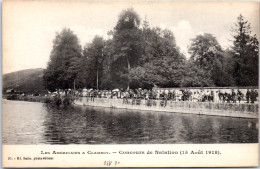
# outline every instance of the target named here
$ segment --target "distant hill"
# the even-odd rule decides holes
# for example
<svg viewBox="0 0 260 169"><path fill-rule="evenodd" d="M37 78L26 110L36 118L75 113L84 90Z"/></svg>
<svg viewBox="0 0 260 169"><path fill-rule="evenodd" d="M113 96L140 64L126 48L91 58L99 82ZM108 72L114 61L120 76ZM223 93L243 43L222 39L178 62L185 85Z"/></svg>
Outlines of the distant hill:
<svg viewBox="0 0 260 169"><path fill-rule="evenodd" d="M32 93L39 92L41 93L46 92L46 91L43 84L43 70L42 68L39 68L35 69L28 69L10 73L6 74L5 73L2 77L3 87L3 92L7 92L5 91L9 89L13 89L16 91L28 93Z"/></svg>

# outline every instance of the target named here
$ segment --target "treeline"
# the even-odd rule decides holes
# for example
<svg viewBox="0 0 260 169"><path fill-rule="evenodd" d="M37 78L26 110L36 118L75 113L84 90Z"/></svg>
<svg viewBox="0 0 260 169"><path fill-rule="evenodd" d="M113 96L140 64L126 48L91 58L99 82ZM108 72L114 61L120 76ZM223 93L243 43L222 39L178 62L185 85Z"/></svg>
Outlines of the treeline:
<svg viewBox="0 0 260 169"><path fill-rule="evenodd" d="M71 30L66 28L57 34L53 42L53 47L48 65L44 72L44 84L48 90L75 88L83 88L112 89L117 88L121 89L132 88L150 88L154 86L165 87L184 87L217 86L258 86L258 42L256 35L251 36L250 25L241 14L231 30L234 39L233 46L224 51L216 39L213 35L207 33L199 35L192 39L188 50L191 56L188 60L176 44L174 36L170 30L157 27L152 28L146 20L142 23L138 14L132 8L122 11L114 28L108 33L112 38L105 40L99 36L95 36L91 43L85 45L83 49L79 44L78 38Z"/></svg>

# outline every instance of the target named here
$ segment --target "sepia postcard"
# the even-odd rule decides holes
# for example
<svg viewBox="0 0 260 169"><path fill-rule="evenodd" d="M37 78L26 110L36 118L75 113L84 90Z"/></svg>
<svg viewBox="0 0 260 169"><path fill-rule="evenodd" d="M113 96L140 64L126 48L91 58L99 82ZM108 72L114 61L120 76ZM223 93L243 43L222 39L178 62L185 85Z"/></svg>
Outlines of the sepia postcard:
<svg viewBox="0 0 260 169"><path fill-rule="evenodd" d="M259 18L259 1L113 1L75 0L3 0L2 7L2 158L2 168L77 167L259 167Z"/></svg>

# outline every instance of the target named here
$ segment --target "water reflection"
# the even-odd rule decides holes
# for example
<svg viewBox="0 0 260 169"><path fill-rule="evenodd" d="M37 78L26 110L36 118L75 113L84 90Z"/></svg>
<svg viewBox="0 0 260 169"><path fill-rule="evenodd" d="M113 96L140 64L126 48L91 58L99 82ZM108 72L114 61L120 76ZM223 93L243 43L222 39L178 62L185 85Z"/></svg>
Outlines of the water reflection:
<svg viewBox="0 0 260 169"><path fill-rule="evenodd" d="M44 135L45 127L43 124L46 118L47 112L43 104L39 103L22 102L16 101L9 101L3 100L2 103L2 143L5 144L5 143L12 144L38 144L45 143L45 139Z"/></svg>
<svg viewBox="0 0 260 169"><path fill-rule="evenodd" d="M248 119L225 117L185 114L159 112L137 111L121 109L98 108L78 106L62 107L38 103L34 103L14 101L3 101L3 108L3 141L4 144L80 144L138 144L147 143L152 144L195 143L254 143L258 141L258 123L257 119Z"/></svg>

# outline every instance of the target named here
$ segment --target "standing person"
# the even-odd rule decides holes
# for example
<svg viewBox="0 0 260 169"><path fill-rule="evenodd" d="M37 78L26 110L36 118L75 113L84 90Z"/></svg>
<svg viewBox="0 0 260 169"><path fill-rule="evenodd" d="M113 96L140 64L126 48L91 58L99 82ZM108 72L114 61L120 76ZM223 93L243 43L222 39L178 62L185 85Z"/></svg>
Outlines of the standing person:
<svg viewBox="0 0 260 169"><path fill-rule="evenodd" d="M160 92L157 90L156 96L156 100L159 100L160 96Z"/></svg>
<svg viewBox="0 0 260 169"><path fill-rule="evenodd" d="M227 100L226 97L227 99L227 94L228 93L224 92L223 91L222 98L223 103Z"/></svg>
<svg viewBox="0 0 260 169"><path fill-rule="evenodd" d="M173 99L172 94L172 90L169 90L168 97L169 100L172 100Z"/></svg>
<svg viewBox="0 0 260 169"><path fill-rule="evenodd" d="M196 90L195 93L195 102L199 102L200 100L200 94L199 90Z"/></svg>
<svg viewBox="0 0 260 169"><path fill-rule="evenodd" d="M122 89L118 91L117 94L117 99L121 99L121 95Z"/></svg>
<svg viewBox="0 0 260 169"><path fill-rule="evenodd" d="M184 89L181 89L182 95L181 96L181 100L184 101L185 99L185 93Z"/></svg>
<svg viewBox="0 0 260 169"><path fill-rule="evenodd" d="M96 90L93 90L92 93L92 100L94 103L94 99L96 96Z"/></svg>
<svg viewBox="0 0 260 169"><path fill-rule="evenodd" d="M174 89L172 92L172 97L173 101L176 101L176 96L175 98L176 94Z"/></svg>
<svg viewBox="0 0 260 169"><path fill-rule="evenodd" d="M108 97L106 95L107 91L105 89L103 96L104 98Z"/></svg>
<svg viewBox="0 0 260 169"><path fill-rule="evenodd" d="M255 101L259 100L257 99L258 97L258 90L254 90L255 94Z"/></svg>
<svg viewBox="0 0 260 169"><path fill-rule="evenodd" d="M169 90L165 90L165 94L167 97L167 101L169 98Z"/></svg>
<svg viewBox="0 0 260 169"><path fill-rule="evenodd" d="M90 91L90 95L89 93L90 97L91 102L92 101L93 95L93 91Z"/></svg>
<svg viewBox="0 0 260 169"><path fill-rule="evenodd" d="M236 98L237 94L235 92L233 88L232 90L232 99L233 103L236 103Z"/></svg>
<svg viewBox="0 0 260 169"><path fill-rule="evenodd" d="M197 98L197 93L195 91L192 96L192 102L196 102Z"/></svg>
<svg viewBox="0 0 260 169"><path fill-rule="evenodd" d="M126 92L122 92L123 102L123 104L126 104Z"/></svg>
<svg viewBox="0 0 260 169"><path fill-rule="evenodd" d="M198 93L198 102L202 102L202 90L199 90Z"/></svg>
<svg viewBox="0 0 260 169"><path fill-rule="evenodd" d="M251 91L251 95L250 100L251 98L251 103L254 103L255 102L258 95L257 92L252 89Z"/></svg>
<svg viewBox="0 0 260 169"><path fill-rule="evenodd" d="M250 95L251 97L251 91L250 93L249 89L247 89L246 96L247 103L249 103Z"/></svg>
<svg viewBox="0 0 260 169"><path fill-rule="evenodd" d="M220 89L218 95L219 99L219 102L223 102L224 98L223 100L224 94Z"/></svg>
<svg viewBox="0 0 260 169"><path fill-rule="evenodd" d="M232 99L232 94L228 93L227 96L227 103L231 103L230 102Z"/></svg>
<svg viewBox="0 0 260 169"><path fill-rule="evenodd" d="M214 92L212 91L210 91L209 100L209 102L213 102L214 98Z"/></svg>
<svg viewBox="0 0 260 169"><path fill-rule="evenodd" d="M130 97L129 90L126 90L125 95L126 100L126 104L128 104L128 100Z"/></svg>
<svg viewBox="0 0 260 169"><path fill-rule="evenodd" d="M214 92L214 96L213 101L216 102L220 102L220 101L219 97L220 99L219 95L219 91L212 91Z"/></svg>
<svg viewBox="0 0 260 169"><path fill-rule="evenodd" d="M148 100L149 100L149 92L148 90L145 94L145 99Z"/></svg>
<svg viewBox="0 0 260 169"><path fill-rule="evenodd" d="M192 101L192 94L193 94L189 89L188 92L188 100L191 101Z"/></svg>
<svg viewBox="0 0 260 169"><path fill-rule="evenodd" d="M110 99L111 97L111 90L108 90L107 95L107 99Z"/></svg>
<svg viewBox="0 0 260 169"><path fill-rule="evenodd" d="M165 95L165 91L163 89L162 92L160 94L160 98L158 99L163 100Z"/></svg>
<svg viewBox="0 0 260 169"><path fill-rule="evenodd" d="M243 94L238 88L237 93L237 97L240 104L240 100L241 101L243 97Z"/></svg>
<svg viewBox="0 0 260 169"><path fill-rule="evenodd" d="M211 91L207 90L206 95L206 101L209 102L210 102L211 97L210 96L210 92Z"/></svg>
<svg viewBox="0 0 260 169"><path fill-rule="evenodd" d="M166 93L164 96L165 103L164 106L165 108L167 106L167 102L169 98L168 94Z"/></svg>

